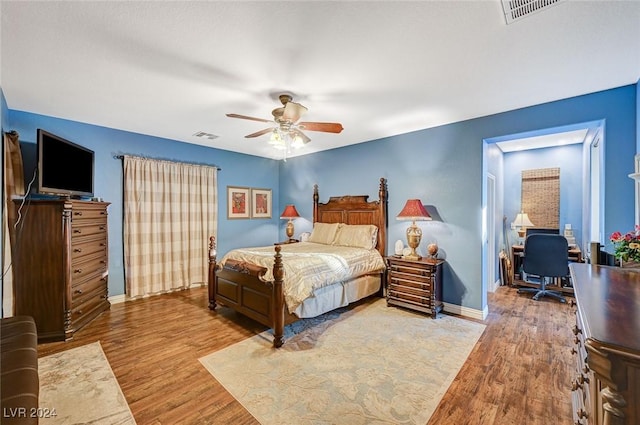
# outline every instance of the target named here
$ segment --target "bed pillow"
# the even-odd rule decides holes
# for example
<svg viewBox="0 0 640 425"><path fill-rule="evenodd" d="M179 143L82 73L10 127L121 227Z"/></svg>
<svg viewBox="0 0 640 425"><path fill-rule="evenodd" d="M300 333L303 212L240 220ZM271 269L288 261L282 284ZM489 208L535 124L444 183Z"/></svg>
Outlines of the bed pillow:
<svg viewBox="0 0 640 425"><path fill-rule="evenodd" d="M310 235L307 240L310 242L312 242L330 245L333 244L336 234L341 224L337 223L324 223L316 222Z"/></svg>
<svg viewBox="0 0 640 425"><path fill-rule="evenodd" d="M378 228L374 225L347 225L345 224L339 228L333 244L336 245L362 248L369 249L376 248Z"/></svg>

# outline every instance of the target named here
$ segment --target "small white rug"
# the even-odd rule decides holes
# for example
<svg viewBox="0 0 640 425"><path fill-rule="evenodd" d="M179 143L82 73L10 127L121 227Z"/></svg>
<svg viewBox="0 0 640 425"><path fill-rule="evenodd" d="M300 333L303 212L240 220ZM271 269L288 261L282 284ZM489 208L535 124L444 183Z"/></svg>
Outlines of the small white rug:
<svg viewBox="0 0 640 425"><path fill-rule="evenodd" d="M40 358L39 363L40 394L39 401L40 424L84 424L127 425L136 423L114 374L99 342L97 342Z"/></svg>
<svg viewBox="0 0 640 425"><path fill-rule="evenodd" d="M314 319L303 320L286 327L284 347L273 349L271 330L199 359L209 372L262 424L414 424L425 425L484 330L486 325L440 314L435 321L428 316L393 307L387 307L385 300L379 299L356 310L339 309Z"/></svg>

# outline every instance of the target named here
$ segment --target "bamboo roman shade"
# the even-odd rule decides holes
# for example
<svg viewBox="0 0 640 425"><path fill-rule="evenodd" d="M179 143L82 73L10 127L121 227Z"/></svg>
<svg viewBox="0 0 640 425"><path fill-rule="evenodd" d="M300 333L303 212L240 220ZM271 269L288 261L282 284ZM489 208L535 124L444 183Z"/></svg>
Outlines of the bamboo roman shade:
<svg viewBox="0 0 640 425"><path fill-rule="evenodd" d="M559 228L560 196L560 168L545 168L541 169L522 170L522 178L521 209L528 214L529 218L536 228Z"/></svg>

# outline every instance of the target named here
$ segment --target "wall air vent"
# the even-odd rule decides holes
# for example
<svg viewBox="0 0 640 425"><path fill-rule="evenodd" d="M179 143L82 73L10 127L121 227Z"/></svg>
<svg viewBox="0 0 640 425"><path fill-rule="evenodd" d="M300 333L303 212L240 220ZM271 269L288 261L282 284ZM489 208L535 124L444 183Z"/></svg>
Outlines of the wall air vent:
<svg viewBox="0 0 640 425"><path fill-rule="evenodd" d="M544 10L565 0L502 0L502 4L505 16L506 24L510 24L516 21L524 18L534 13Z"/></svg>
<svg viewBox="0 0 640 425"><path fill-rule="evenodd" d="M201 131L194 133L193 136L201 138L205 138L211 140L217 139L219 136L209 133L202 131Z"/></svg>

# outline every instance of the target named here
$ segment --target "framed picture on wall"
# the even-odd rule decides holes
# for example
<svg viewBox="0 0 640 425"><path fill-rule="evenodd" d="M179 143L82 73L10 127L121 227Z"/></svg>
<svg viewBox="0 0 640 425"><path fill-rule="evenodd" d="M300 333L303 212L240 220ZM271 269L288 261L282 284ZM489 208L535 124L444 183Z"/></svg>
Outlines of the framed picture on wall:
<svg viewBox="0 0 640 425"><path fill-rule="evenodd" d="M252 218L272 218L272 189L266 189L252 188L251 190Z"/></svg>
<svg viewBox="0 0 640 425"><path fill-rule="evenodd" d="M243 219L250 218L251 199L250 196L250 188L244 187L227 186L227 210L228 208L227 217L229 219Z"/></svg>

